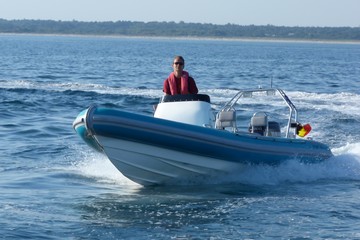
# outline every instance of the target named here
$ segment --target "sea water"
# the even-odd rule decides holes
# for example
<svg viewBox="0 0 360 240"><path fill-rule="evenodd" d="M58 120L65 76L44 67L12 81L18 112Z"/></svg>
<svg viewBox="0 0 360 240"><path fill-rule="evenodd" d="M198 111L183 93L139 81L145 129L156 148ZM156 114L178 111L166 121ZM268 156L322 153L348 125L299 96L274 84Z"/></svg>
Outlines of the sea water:
<svg viewBox="0 0 360 240"><path fill-rule="evenodd" d="M55 36L0 35L0 238L7 239L259 239L360 239L360 44L308 42L273 42L187 39ZM300 121L312 124L311 138L329 145L335 156L324 163L307 165L292 159L278 166L247 166L244 174L227 178L223 182L161 187L143 187L127 179L113 167L106 157L95 152L85 145L72 129L72 122L80 111L92 104L97 104L152 115L152 107L162 95L162 83L171 71L172 58L176 55L184 55L186 62L185 68L195 79L201 93L210 95L214 109L224 104L237 89L274 86L284 89L298 109ZM264 105L267 111L277 107Z"/></svg>

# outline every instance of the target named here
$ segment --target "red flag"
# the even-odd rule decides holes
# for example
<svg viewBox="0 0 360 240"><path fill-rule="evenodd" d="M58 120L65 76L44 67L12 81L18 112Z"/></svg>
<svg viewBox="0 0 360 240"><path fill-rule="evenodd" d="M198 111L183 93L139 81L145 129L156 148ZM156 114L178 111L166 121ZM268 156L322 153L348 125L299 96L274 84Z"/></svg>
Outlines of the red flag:
<svg viewBox="0 0 360 240"><path fill-rule="evenodd" d="M311 130L312 129L310 125L311 124L307 124L303 125L299 124L297 128L297 135L301 137L305 137Z"/></svg>

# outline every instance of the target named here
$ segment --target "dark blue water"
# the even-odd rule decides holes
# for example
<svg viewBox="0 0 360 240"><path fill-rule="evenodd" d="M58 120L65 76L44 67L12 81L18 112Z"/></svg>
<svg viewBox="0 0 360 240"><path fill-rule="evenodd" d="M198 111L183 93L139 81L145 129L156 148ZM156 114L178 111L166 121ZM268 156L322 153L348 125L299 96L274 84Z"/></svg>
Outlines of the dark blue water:
<svg viewBox="0 0 360 240"><path fill-rule="evenodd" d="M1 35L0 40L0 227L0 238L9 239L262 239L360 239L360 62L360 44L261 42L88 37L40 36L23 36ZM301 120L312 124L311 137L330 146L336 157L320 164L305 165L293 160L277 167L263 166L249 166L245 175L229 177L225 183L196 186L180 186L144 188L128 180L117 171L105 157L94 152L77 137L71 125L77 114L92 103L125 109L151 115L153 105L162 94L162 83L171 70L173 55L183 55L186 60L186 68L196 80L201 93L210 94L215 109L226 101L237 89L271 85L283 88L298 108Z"/></svg>

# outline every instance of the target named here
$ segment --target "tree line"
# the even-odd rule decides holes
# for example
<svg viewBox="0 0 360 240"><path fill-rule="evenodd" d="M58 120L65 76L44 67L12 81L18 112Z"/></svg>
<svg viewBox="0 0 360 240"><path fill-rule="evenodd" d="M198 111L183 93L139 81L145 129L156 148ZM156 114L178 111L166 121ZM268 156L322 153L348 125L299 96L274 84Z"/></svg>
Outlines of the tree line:
<svg viewBox="0 0 360 240"><path fill-rule="evenodd" d="M124 21L90 22L74 21L34 20L10 20L0 19L0 33L22 33L45 34L63 34L98 35L144 36L159 37L193 37L216 38L244 38L306 40L331 40L360 41L360 27L294 27L267 25L245 25L227 24L223 25L179 22L150 22Z"/></svg>

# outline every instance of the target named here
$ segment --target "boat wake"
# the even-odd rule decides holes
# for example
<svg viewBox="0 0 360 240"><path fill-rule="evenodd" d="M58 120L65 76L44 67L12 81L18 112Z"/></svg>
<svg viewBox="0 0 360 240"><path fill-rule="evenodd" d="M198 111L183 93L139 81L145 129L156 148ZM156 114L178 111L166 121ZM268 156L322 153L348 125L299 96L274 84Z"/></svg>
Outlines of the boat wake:
<svg viewBox="0 0 360 240"><path fill-rule="evenodd" d="M335 155L335 156L323 162L315 164L308 164L302 163L294 159L283 163L277 166L259 165L246 166L247 168L242 175L231 176L223 180L245 184L260 185L276 185L284 183L305 183L325 180L360 180L360 143L353 143L337 149L332 149Z"/></svg>

